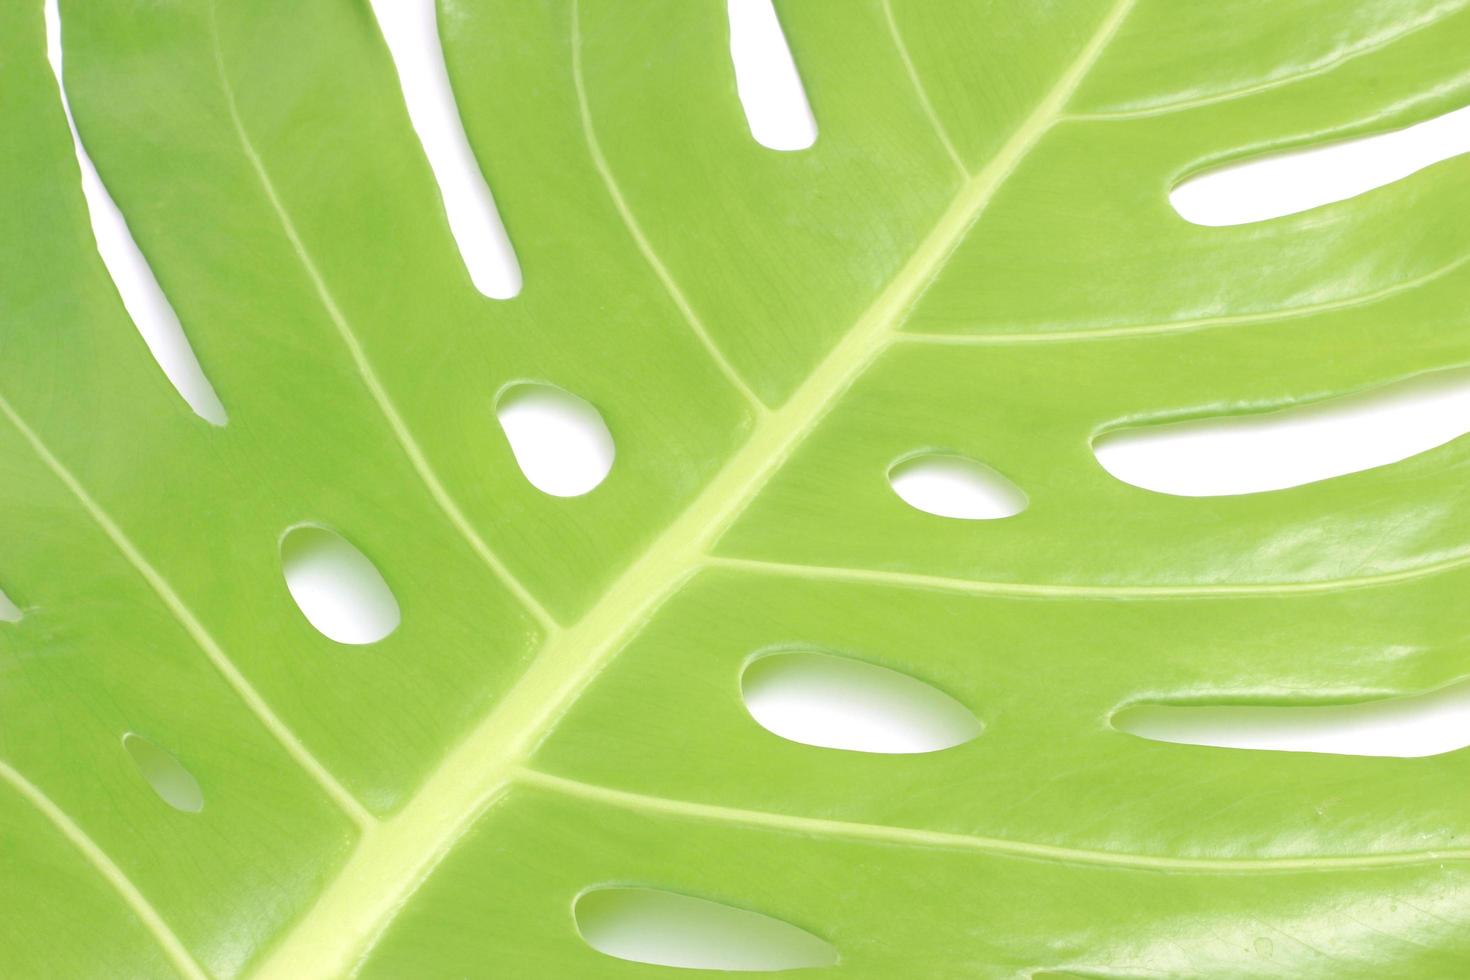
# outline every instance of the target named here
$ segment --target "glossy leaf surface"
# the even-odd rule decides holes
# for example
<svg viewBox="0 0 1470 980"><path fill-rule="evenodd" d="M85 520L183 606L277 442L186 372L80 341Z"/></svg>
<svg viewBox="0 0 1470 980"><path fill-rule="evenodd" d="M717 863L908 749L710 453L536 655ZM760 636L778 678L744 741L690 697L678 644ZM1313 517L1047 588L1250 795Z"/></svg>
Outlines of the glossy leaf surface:
<svg viewBox="0 0 1470 980"><path fill-rule="evenodd" d="M1111 724L1130 705L1344 705L1442 690L1470 672L1470 439L1371 469L1271 492L1200 498L1152 493L1109 476L1092 443L1113 429L1287 409L1470 363L1470 158L1453 158L1356 197L1267 221L1213 228L1185 222L1167 200L1180 179L1226 162L1410 125L1470 104L1470 5L1456 0L1079 0L1073 4L790 0L775 5L820 135L808 149L778 152L756 143L736 92L724 0L443 0L437 22L456 105L524 277L518 296L496 301L474 288L370 7L346 0L61 0L66 89L79 136L228 415L222 427L195 416L150 356L98 255L37 0L0 4L0 177L0 881L0 973L6 976L653 977L695 975L600 953L577 932L576 901L597 889L649 889L763 917L837 956L801 976L1455 978L1470 972L1470 754L1415 759L1236 749L1145 740ZM916 679L974 714L978 736L935 752L887 755L802 745L762 729L741 702L740 677L753 656L793 649L844 656ZM617 447L607 478L579 497L542 493L523 475L496 415L496 394L526 381L562 388L596 410ZM281 535L301 525L334 529L376 572L398 607L397 627L350 646L321 635L296 606L282 574ZM981 460L1024 493L1025 510L1001 520L953 520L908 507L888 483L894 463L919 452ZM136 731L198 782L198 812L164 802L122 745Z"/></svg>

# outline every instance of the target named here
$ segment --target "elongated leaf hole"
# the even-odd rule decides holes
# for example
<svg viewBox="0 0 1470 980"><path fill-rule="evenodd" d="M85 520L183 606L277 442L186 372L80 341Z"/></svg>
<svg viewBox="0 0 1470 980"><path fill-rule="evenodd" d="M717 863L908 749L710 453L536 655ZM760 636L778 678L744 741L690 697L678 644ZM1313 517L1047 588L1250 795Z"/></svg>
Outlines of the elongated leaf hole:
<svg viewBox="0 0 1470 980"><path fill-rule="evenodd" d="M204 803L203 793L197 781L173 755L142 736L129 732L122 739L123 744L144 779L163 801L172 807L183 812L196 813L202 810Z"/></svg>
<svg viewBox="0 0 1470 980"><path fill-rule="evenodd" d="M610 471L615 457L615 445L601 414L584 400L557 387L535 383L521 383L508 388L500 396L495 410L517 463L529 482L544 493L561 497L573 497L588 493L602 483Z"/></svg>
<svg viewBox="0 0 1470 980"><path fill-rule="evenodd" d="M343 644L367 644L379 641L393 632L400 622L400 610L395 597L373 563L357 549L333 531L315 525L300 525L290 529L281 540L282 565L287 586L293 599L312 625L330 639Z"/></svg>
<svg viewBox="0 0 1470 980"><path fill-rule="evenodd" d="M22 613L18 606L5 594L3 590L0 590L0 622L18 622L22 617Z"/></svg>
<svg viewBox="0 0 1470 980"><path fill-rule="evenodd" d="M1262 157L1204 172L1186 179L1172 191L1169 199L1178 213L1192 223L1209 226L1239 225L1278 217L1345 200L1396 181L1433 164L1470 151L1470 106L1398 131L1338 142L1333 144Z"/></svg>
<svg viewBox="0 0 1470 980"><path fill-rule="evenodd" d="M729 21L731 54L738 92L753 138L762 145L779 151L794 151L810 147L816 140L817 128L798 72L771 0L728 0L727 10Z"/></svg>
<svg viewBox="0 0 1470 980"><path fill-rule="evenodd" d="M897 495L912 507L937 516L969 520L998 519L1013 516L1027 507L1026 495L1009 480L984 464L966 457L950 454L926 454L907 458L894 465L888 472L890 484Z"/></svg>
<svg viewBox="0 0 1470 980"><path fill-rule="evenodd" d="M793 925L765 915L698 898L653 889L608 887L591 890L580 896L573 911L582 937L593 949L616 958L654 965L711 970L758 972L836 965L840 957L829 943Z"/></svg>
<svg viewBox="0 0 1470 980"><path fill-rule="evenodd" d="M79 137L63 83L61 25L57 0L47 0L44 8L48 56L59 90L61 103L72 135L75 155L81 172L82 189L98 251L128 313L163 373L198 417L221 427L227 423L226 411L202 369L172 307L135 242L125 220L101 180Z"/></svg>
<svg viewBox="0 0 1470 980"><path fill-rule="evenodd" d="M1389 464L1438 447L1470 431L1470 369L1437 372L1359 393L1282 411L1139 427L1108 432L1094 443L1098 463L1119 480L1149 490L1181 496L1215 496L1253 493L1292 487Z"/></svg>
<svg viewBox="0 0 1470 980"><path fill-rule="evenodd" d="M372 7L395 64L410 121L421 142L443 200L450 229L472 281L480 293L494 299L512 299L522 290L522 271L487 183L469 144L447 72L436 20L435 0L372 0Z"/></svg>
<svg viewBox="0 0 1470 980"><path fill-rule="evenodd" d="M1111 721L1118 730L1155 741L1217 747L1364 756L1419 757L1436 755L1470 746L1470 679L1417 695L1329 705L1290 706L1274 705L1188 705L1142 704L1120 710Z"/></svg>
<svg viewBox="0 0 1470 980"><path fill-rule="evenodd" d="M813 652L791 652L762 655L749 662L741 678L742 695L749 713L762 727L783 738L814 746L882 754L910 754L937 751L968 742L980 734L982 725L972 713L949 695L909 675L842 656Z"/></svg>

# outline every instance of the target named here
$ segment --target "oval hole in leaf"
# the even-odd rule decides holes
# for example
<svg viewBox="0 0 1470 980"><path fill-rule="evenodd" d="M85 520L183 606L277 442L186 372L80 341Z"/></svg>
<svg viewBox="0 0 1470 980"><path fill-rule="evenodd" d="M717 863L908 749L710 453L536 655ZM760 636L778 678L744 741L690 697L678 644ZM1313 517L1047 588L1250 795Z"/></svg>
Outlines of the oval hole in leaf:
<svg viewBox="0 0 1470 980"><path fill-rule="evenodd" d="M0 590L0 622L18 622L22 617L21 609L5 594L3 590Z"/></svg>
<svg viewBox="0 0 1470 980"><path fill-rule="evenodd" d="M1026 495L1012 482L988 466L970 458L954 454L925 454L907 458L894 465L888 472L890 484L897 495L912 507L937 516L968 520L998 519L1013 516L1023 511L1027 505Z"/></svg>
<svg viewBox="0 0 1470 980"><path fill-rule="evenodd" d="M378 570L366 556L336 533L320 526L300 525L290 529L281 541L282 564L287 587L298 607L315 628L330 639L343 644L366 644L378 641L391 634L400 622L400 611L396 599Z"/></svg>
<svg viewBox="0 0 1470 980"><path fill-rule="evenodd" d="M1437 447L1470 431L1470 370L1433 373L1348 396L1274 412L1137 427L1106 433L1093 445L1098 462L1118 480L1149 490L1181 496L1215 496L1245 494L1288 488L1393 463Z"/></svg>
<svg viewBox="0 0 1470 980"><path fill-rule="evenodd" d="M680 894L653 889L608 887L591 890L580 896L573 910L580 934L593 949L616 958L653 965L711 970L758 972L836 965L839 954L829 943L793 925L762 914Z"/></svg>
<svg viewBox="0 0 1470 980"><path fill-rule="evenodd" d="M371 5L396 68L411 124L420 141L441 194L449 227L472 281L481 294L494 299L513 299L522 289L522 272L491 192L468 141L448 74L437 25L435 0L372 0Z"/></svg>
<svg viewBox="0 0 1470 980"><path fill-rule="evenodd" d="M972 712L949 695L924 682L897 671L842 656L815 652L796 651L762 655L749 662L741 677L742 696L750 715L764 728L790 741L821 747L882 754L908 754L932 752L962 744L978 737L982 726Z"/></svg>
<svg viewBox="0 0 1470 980"><path fill-rule="evenodd" d="M1391 132L1248 160L1208 171L1184 180L1172 192L1169 199L1180 216L1193 223L1208 226L1238 225L1278 217L1345 200L1396 181L1433 164L1470 151L1470 106L1419 124Z"/></svg>
<svg viewBox="0 0 1470 980"><path fill-rule="evenodd" d="M1118 730L1155 741L1217 747L1364 756L1419 757L1436 755L1470 746L1470 679L1422 694L1344 704L1297 706L1265 705L1188 705L1140 704L1116 713L1112 723Z"/></svg>
<svg viewBox="0 0 1470 980"><path fill-rule="evenodd" d="M727 0L731 54L738 92L753 139L767 148L782 151L803 150L813 145L817 135L817 127L797 69L771 0Z"/></svg>
<svg viewBox="0 0 1470 980"><path fill-rule="evenodd" d="M204 803L202 791L197 781L174 756L151 741L133 732L123 736L123 744L142 776L162 800L170 806L183 812L196 813L202 810Z"/></svg>
<svg viewBox="0 0 1470 980"><path fill-rule="evenodd" d="M539 490L552 496L571 497L585 494L601 484L611 470L615 456L613 439L600 413L586 401L558 387L536 383L521 383L506 389L499 399L496 411L517 463L529 482Z"/></svg>
<svg viewBox="0 0 1470 980"><path fill-rule="evenodd" d="M61 105L72 136L74 152L81 174L81 186L97 248L125 309L160 368L182 398L198 416L217 427L227 424L227 413L199 363L174 310L133 237L125 219L106 188L81 141L73 119L64 84L61 24L57 0L47 0L44 9L48 57L60 91Z"/></svg>

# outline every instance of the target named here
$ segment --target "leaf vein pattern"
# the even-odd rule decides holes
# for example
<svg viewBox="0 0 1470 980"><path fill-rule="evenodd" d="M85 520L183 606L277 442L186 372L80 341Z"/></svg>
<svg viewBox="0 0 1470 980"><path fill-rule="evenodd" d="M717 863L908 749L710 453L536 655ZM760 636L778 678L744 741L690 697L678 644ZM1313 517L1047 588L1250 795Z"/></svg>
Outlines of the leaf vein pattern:
<svg viewBox="0 0 1470 980"><path fill-rule="evenodd" d="M335 329L347 349L354 366L379 411L383 415L421 482L445 517L497 579L505 585L545 630L552 630L558 624L547 609L518 579L479 534L442 482L375 371L357 335L335 299L301 237L245 127L224 60L215 13L218 5L211 0L210 13L214 60L230 120L239 143L285 235Z"/></svg>
<svg viewBox="0 0 1470 980"><path fill-rule="evenodd" d="M334 777L275 713L267 701L251 684L162 574L152 566L117 524L4 397L0 395L0 415L4 415L50 472L64 485L84 511L148 585L172 616L202 651L261 724L306 772L314 779L345 814L361 827L369 826L376 820Z"/></svg>
<svg viewBox="0 0 1470 980"><path fill-rule="evenodd" d="M578 106L580 127L592 162L621 220L640 253L700 343L716 366L757 415L769 414L769 406L755 393L712 336L672 274L648 239L625 197L604 153L593 124L583 74L579 6L574 0L571 11L572 27L572 71Z"/></svg>
<svg viewBox="0 0 1470 980"><path fill-rule="evenodd" d="M969 177L970 172L952 140L930 97L899 29L892 7L892 0L883 0L883 9L886 22L895 47L899 54L919 102L936 136L962 176Z"/></svg>
<svg viewBox="0 0 1470 980"><path fill-rule="evenodd" d="M870 364L887 350L912 303L945 263L1011 173L1058 120L1064 107L1130 10L1133 0L1117 0L1053 89L1014 132L994 160L967 180L901 269L783 406L760 416L745 443L687 507L618 578L580 621L552 635L521 677L446 756L399 812L366 833L336 878L260 966L258 976L336 976L360 963L435 865L513 783L517 772L579 696L663 603L700 569L711 547Z"/></svg>

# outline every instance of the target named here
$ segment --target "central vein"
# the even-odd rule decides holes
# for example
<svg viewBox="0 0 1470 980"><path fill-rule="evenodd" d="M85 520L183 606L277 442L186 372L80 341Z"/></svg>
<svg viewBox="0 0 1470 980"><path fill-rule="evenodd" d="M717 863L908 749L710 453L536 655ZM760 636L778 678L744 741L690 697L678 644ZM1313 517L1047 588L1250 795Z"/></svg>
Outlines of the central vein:
<svg viewBox="0 0 1470 980"><path fill-rule="evenodd" d="M1124 18L1133 0L1118 0L1086 47L990 163L969 178L900 271L782 408L758 417L750 437L692 503L617 580L577 624L551 633L544 648L519 680L464 738L396 815L366 830L341 873L259 968L257 976L306 977L339 976L352 970L439 861L487 809L506 792L516 773L582 692L663 603L700 568L713 545L867 367L886 349L909 309L938 274L1007 178L1051 127Z"/></svg>

